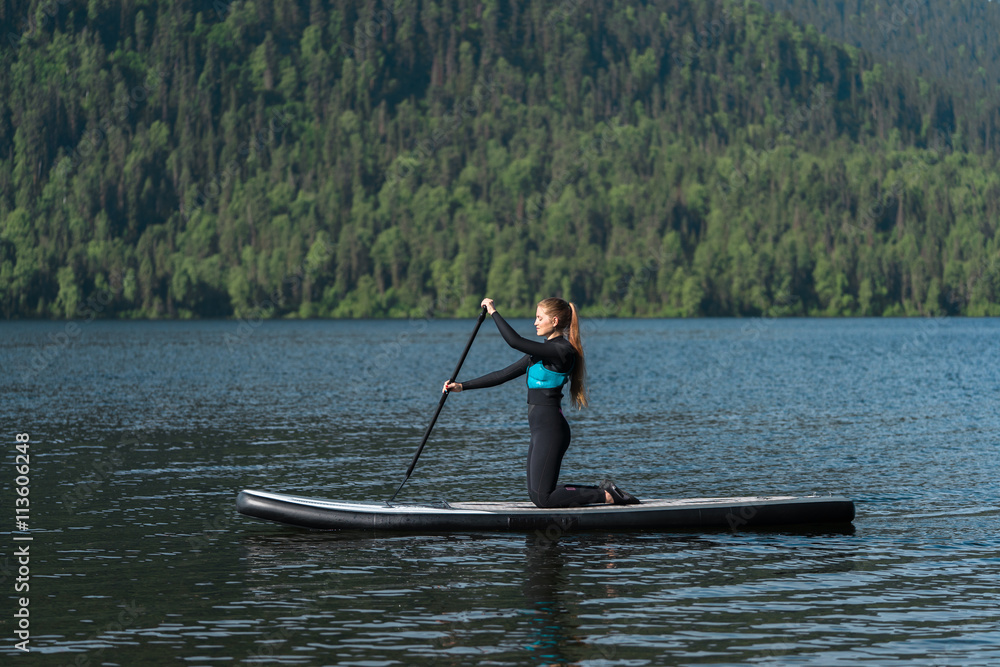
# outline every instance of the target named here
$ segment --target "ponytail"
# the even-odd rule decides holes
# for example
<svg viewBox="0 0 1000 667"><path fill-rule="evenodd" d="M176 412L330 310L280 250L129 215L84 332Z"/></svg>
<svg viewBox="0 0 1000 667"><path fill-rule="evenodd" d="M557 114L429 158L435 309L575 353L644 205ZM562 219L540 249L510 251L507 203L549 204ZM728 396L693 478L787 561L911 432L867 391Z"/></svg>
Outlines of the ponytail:
<svg viewBox="0 0 1000 667"><path fill-rule="evenodd" d="M561 331L576 352L576 359L570 375L570 394L573 405L580 409L587 407L588 403L586 392L586 368L582 340L580 333L579 318L575 304L553 297L542 300L539 304L546 313L558 319Z"/></svg>
<svg viewBox="0 0 1000 667"><path fill-rule="evenodd" d="M570 306L572 314L571 322L567 330L569 341L576 351L577 357L571 376L570 391L572 402L578 409L587 408L588 401L586 393L586 372L582 341L580 333L579 318L575 305L571 301Z"/></svg>

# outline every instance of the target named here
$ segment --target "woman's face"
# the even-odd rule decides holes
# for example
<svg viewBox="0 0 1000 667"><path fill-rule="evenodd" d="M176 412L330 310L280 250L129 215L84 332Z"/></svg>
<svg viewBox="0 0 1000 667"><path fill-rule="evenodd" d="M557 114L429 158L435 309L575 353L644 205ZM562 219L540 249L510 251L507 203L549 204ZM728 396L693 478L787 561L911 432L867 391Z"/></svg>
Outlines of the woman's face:
<svg viewBox="0 0 1000 667"><path fill-rule="evenodd" d="M557 318L551 316L543 310L541 306L536 307L536 316L534 324L536 329L536 334L540 336L549 337L555 332L558 322Z"/></svg>

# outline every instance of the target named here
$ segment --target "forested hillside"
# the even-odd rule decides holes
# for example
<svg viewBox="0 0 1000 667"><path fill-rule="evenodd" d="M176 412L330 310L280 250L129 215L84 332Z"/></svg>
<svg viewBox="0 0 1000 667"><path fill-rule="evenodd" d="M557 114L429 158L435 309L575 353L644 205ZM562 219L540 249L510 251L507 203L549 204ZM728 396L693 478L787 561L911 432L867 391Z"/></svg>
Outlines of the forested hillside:
<svg viewBox="0 0 1000 667"><path fill-rule="evenodd" d="M488 293L508 313L528 313L539 296L564 295L593 315L914 314L1000 314L998 108L946 82L883 62L750 2L560 0L217 1L0 2L0 307L5 317L377 316L466 315Z"/></svg>
<svg viewBox="0 0 1000 667"><path fill-rule="evenodd" d="M760 0L766 9L785 12L799 22L816 26L821 33L835 40L867 51L877 59L900 64L926 80L946 81L965 98L972 101L972 108L988 99L996 101L1000 94L1000 3L989 0L953 0L949 2L933 2L929 0Z"/></svg>

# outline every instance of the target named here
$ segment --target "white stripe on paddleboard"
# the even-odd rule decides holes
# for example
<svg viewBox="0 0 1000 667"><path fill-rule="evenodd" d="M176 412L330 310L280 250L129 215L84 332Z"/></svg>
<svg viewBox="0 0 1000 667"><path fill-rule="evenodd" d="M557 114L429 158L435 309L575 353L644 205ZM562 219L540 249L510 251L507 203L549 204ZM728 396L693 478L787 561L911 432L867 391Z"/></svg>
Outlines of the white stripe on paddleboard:
<svg viewBox="0 0 1000 667"><path fill-rule="evenodd" d="M243 490L246 494L262 498L304 506L348 512L386 514L464 514L487 515L496 513L491 511L470 509L453 509L425 506L415 506L411 505L401 506L388 506L384 503L366 502L347 502L305 497L251 490Z"/></svg>
<svg viewBox="0 0 1000 667"><path fill-rule="evenodd" d="M576 514L600 512L628 512L682 509L709 508L723 506L749 507L771 505L798 504L833 501L848 501L842 496L771 496L716 498L662 499L643 500L639 505L591 505L573 508L539 508L528 502L452 502L448 508L416 505L387 505L383 502L361 502L339 501L252 490L243 490L246 494L266 499L303 506L346 512L374 514L430 514L507 515L512 513L521 514Z"/></svg>

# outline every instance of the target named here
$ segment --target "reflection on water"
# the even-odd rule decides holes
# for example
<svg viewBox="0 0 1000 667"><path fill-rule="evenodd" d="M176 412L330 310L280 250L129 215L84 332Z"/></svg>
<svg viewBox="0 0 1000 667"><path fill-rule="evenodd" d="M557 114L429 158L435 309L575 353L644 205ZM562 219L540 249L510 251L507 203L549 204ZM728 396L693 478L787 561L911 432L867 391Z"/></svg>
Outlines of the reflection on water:
<svg viewBox="0 0 1000 667"><path fill-rule="evenodd" d="M527 616L526 621L531 639L525 647L530 657L536 662L552 664L565 664L575 661L568 656L572 653L579 653L579 646L585 642L579 635L579 621L568 607L565 594L568 582L567 574L563 571L566 564L564 549L558 540L539 539L528 535L525 546L526 564L521 590L527 606Z"/></svg>
<svg viewBox="0 0 1000 667"><path fill-rule="evenodd" d="M366 538L348 535L327 538L254 540L248 545L251 580L263 583L254 592L259 601L305 599L278 620L285 635L307 631L293 623L311 612L327 630L354 637L340 657L348 658L356 654L387 656L398 650L467 655L473 647L503 664L516 664L527 656L540 663L564 664L597 659L653 659L665 652L684 657L695 647L721 647L733 663L814 650L835 635L846 644L855 633L887 642L899 630L943 637L958 630L936 606L947 603L951 590L967 590L968 566L951 561L939 564L921 550L908 553L897 543L866 545L854 536L777 534L696 536L645 535L584 535L551 540L528 536ZM286 573L280 586L267 583L279 570ZM427 636L423 648L411 645L414 636ZM993 612L983 606L984 621Z"/></svg>
<svg viewBox="0 0 1000 667"><path fill-rule="evenodd" d="M568 413L574 440L564 466L567 479L598 480L610 474L642 498L836 492L856 499L859 514L852 529L825 531L562 533L375 536L368 533L315 533L247 519L233 510L240 488L259 488L335 498L385 500L397 487L471 327L463 322L288 322L265 323L233 341L237 323L88 323L74 343L41 363L34 356L62 323L4 323L0 338L0 415L13 431L32 433L32 664L450 664L717 665L996 664L1000 659L997 608L1000 425L993 398L1000 387L996 321L948 319L932 330L916 321L607 321L587 335L593 409ZM522 500L527 435L523 385L452 396L401 500ZM494 330L483 328L465 365L468 377L514 360ZM0 562L0 584L12 585L9 563Z"/></svg>

